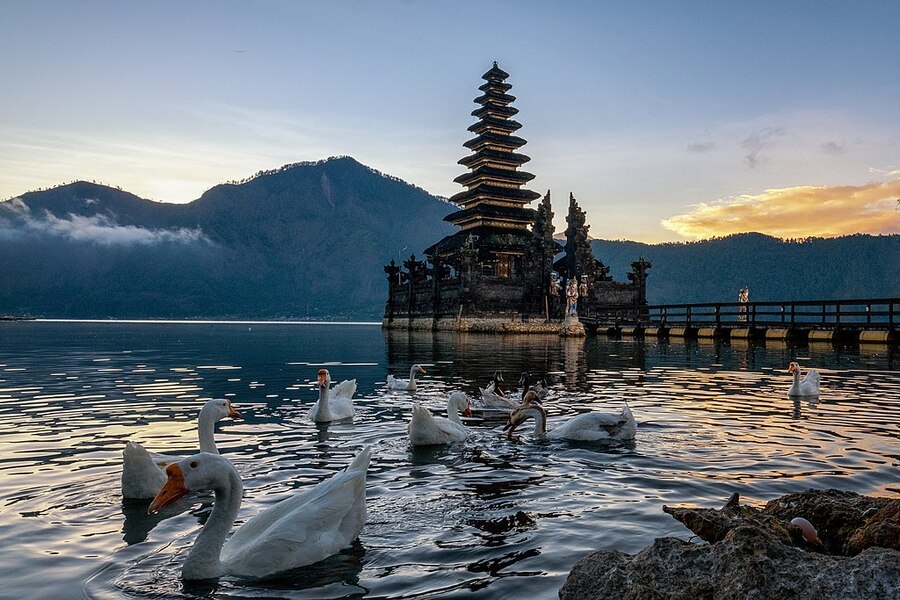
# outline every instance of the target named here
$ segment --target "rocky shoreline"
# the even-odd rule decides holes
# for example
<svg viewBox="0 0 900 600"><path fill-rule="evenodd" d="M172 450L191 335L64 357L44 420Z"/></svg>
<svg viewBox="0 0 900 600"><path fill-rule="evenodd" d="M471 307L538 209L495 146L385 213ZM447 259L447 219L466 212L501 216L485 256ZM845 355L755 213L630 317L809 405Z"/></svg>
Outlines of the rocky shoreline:
<svg viewBox="0 0 900 600"><path fill-rule="evenodd" d="M431 317L399 318L391 321L386 318L382 321L382 329L425 331L449 331L483 333L538 334L554 334L573 337L582 337L586 334L583 325L575 318L568 318L562 322L550 320L522 320L521 316L499 317L465 317L461 316L457 318L443 318L435 319Z"/></svg>
<svg viewBox="0 0 900 600"><path fill-rule="evenodd" d="M700 544L673 538L660 538L639 553L630 555L614 550L604 550L587 555L574 566L558 595L563 600L614 598L618 600L795 599L826 600L884 600L900 598L900 500L867 496L831 489L790 494L767 503L763 510L741 505L737 493L720 509L663 507L664 512L675 517L707 544ZM790 522L798 517L809 521L816 530L812 534Z"/></svg>

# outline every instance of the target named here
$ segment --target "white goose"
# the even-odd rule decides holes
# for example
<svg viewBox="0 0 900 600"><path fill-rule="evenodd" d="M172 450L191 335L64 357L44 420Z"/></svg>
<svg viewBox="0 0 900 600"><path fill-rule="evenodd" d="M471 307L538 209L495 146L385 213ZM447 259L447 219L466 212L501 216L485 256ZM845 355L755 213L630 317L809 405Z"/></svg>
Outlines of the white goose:
<svg viewBox="0 0 900 600"><path fill-rule="evenodd" d="M796 362L790 362L788 371L793 374L793 382L788 392L788 396L820 396L819 388L820 376L818 372L812 369L807 372L805 376L801 379L800 374L800 365Z"/></svg>
<svg viewBox="0 0 900 600"><path fill-rule="evenodd" d="M539 404L533 403L538 396L531 391L526 394L524 405L510 412L509 421L504 428L507 432L507 436L510 440L516 428L529 418L535 418L534 435L546 435L548 439L579 441L628 441L635 437L637 424L627 404L623 405L621 412L616 414L589 412L577 415L553 430L548 431L546 424L546 412Z"/></svg>
<svg viewBox="0 0 900 600"><path fill-rule="evenodd" d="M391 390L403 390L415 392L417 388L417 383L415 379L416 374L419 373L425 374L426 372L420 365L416 364L410 368L409 380L395 378L390 374L387 376L386 387Z"/></svg>
<svg viewBox="0 0 900 600"><path fill-rule="evenodd" d="M123 452L123 467L121 482L123 498L130 499L152 499L167 480L163 470L167 464L177 461L179 457L160 454L151 454L139 443L128 441ZM226 417L240 418L240 415L227 399L214 399L207 402L202 408L198 417L198 425L199 447L201 451L218 454L218 450L214 439L214 423Z"/></svg>
<svg viewBox="0 0 900 600"><path fill-rule="evenodd" d="M508 411L520 405L516 399L511 397L507 397L500 388L500 385L504 380L500 372L496 371L490 383L483 389L479 388L481 399L481 404L485 407L491 409L498 409Z"/></svg>
<svg viewBox="0 0 900 600"><path fill-rule="evenodd" d="M240 509L243 487L239 474L226 458L202 452L167 467L168 480L149 506L149 512L156 512L190 492L212 490L215 494L214 508L182 565L182 577L186 580L213 579L227 574L247 578L262 578L287 570L315 563L349 546L359 535L366 520L365 479L372 449L366 446L345 470L321 482L311 489L284 500L249 519L225 542Z"/></svg>
<svg viewBox="0 0 900 600"><path fill-rule="evenodd" d="M428 409L415 402L413 406L412 417L408 427L409 438L411 446L423 446L445 444L462 441L468 437L469 431L462 423L459 416L460 411L464 416L471 416L471 403L467 395L462 392L455 392L448 397L447 410L448 418L434 417Z"/></svg>
<svg viewBox="0 0 900 600"><path fill-rule="evenodd" d="M354 409L352 403L352 397L356 390L356 379L346 380L329 389L331 381L330 374L327 369L319 369L317 380L319 388L319 398L308 412L309 419L315 422L327 422L354 418Z"/></svg>

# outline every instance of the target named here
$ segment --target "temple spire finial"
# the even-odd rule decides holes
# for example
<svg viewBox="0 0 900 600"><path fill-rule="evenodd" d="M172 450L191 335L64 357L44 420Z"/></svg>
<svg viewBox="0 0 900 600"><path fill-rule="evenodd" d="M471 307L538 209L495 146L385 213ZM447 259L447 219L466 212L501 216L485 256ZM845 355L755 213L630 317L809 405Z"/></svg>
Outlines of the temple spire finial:
<svg viewBox="0 0 900 600"><path fill-rule="evenodd" d="M498 68L498 63L495 59L495 61L493 61L493 66L494 68Z"/></svg>

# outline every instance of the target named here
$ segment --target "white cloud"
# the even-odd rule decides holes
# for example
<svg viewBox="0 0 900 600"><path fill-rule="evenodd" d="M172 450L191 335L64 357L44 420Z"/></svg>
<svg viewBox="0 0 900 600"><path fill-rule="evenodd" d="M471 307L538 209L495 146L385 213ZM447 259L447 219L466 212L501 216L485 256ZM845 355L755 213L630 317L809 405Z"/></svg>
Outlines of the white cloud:
<svg viewBox="0 0 900 600"><path fill-rule="evenodd" d="M179 244L213 243L199 228L153 229L117 224L105 215L82 216L71 214L61 218L47 212L40 218L34 218L28 206L18 198L0 204L14 219L4 219L0 214L0 238L9 239L21 238L27 234L38 235L48 235L79 242L93 243L105 246L149 245L162 243Z"/></svg>
<svg viewBox="0 0 900 600"><path fill-rule="evenodd" d="M887 177L895 177L900 176L900 168L894 167L890 167L887 169L881 169L873 167L868 168L869 173L881 175Z"/></svg>
<svg viewBox="0 0 900 600"><path fill-rule="evenodd" d="M883 183L872 183L859 186L805 186L767 190L760 194L742 196L693 206L690 212L672 217L660 223L666 228L688 238L699 239L753 231L786 238L829 237L859 233L882 234L900 234L900 218L894 209L900 194L900 179Z"/></svg>

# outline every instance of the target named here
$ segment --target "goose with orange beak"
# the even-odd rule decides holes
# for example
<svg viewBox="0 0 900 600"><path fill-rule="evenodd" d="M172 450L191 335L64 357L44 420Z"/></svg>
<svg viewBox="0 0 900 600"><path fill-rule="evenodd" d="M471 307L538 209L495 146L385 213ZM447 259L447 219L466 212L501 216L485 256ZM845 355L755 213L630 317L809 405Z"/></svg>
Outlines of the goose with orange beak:
<svg viewBox="0 0 900 600"><path fill-rule="evenodd" d="M359 535L366 520L366 474L372 451L368 446L363 448L345 470L270 507L247 520L229 539L228 535L240 510L243 488L241 478L231 463L222 456L206 453L193 455L167 467L167 481L149 506L149 513L155 513L189 493L210 490L215 494L213 509L185 560L182 569L182 578L186 580L214 579L226 574L244 578L259 579L320 561L350 546Z"/></svg>
<svg viewBox="0 0 900 600"><path fill-rule="evenodd" d="M410 368L409 379L398 379L389 374L387 375L386 386L388 390L402 390L414 392L417 390L417 383L415 377L417 373L425 374L427 372L420 365L415 364Z"/></svg>
<svg viewBox="0 0 900 600"><path fill-rule="evenodd" d="M796 362L790 362L788 370L793 376L793 382L788 392L788 396L820 396L819 388L820 376L816 370L812 369L807 372L805 376L801 378L800 365Z"/></svg>
<svg viewBox="0 0 900 600"><path fill-rule="evenodd" d="M152 499L167 480L162 469L181 458L162 454L151 454L138 443L128 441L123 453L123 469L121 479L123 499ZM198 416L199 451L219 454L214 437L215 423L227 417L235 419L242 417L228 399L212 399L205 403Z"/></svg>
<svg viewBox="0 0 900 600"><path fill-rule="evenodd" d="M317 378L317 385L319 392L319 398L308 412L309 419L315 422L327 422L354 418L354 410L352 402L352 397L357 389L356 379L346 380L330 389L331 379L329 371L323 368L318 371Z"/></svg>
<svg viewBox="0 0 900 600"><path fill-rule="evenodd" d="M460 415L471 416L471 401L465 393L458 391L449 396L447 406L448 418L436 417L426 408L415 402L413 408L412 417L408 427L409 440L412 446L424 446L446 444L463 441L469 436L469 431L461 422Z"/></svg>

